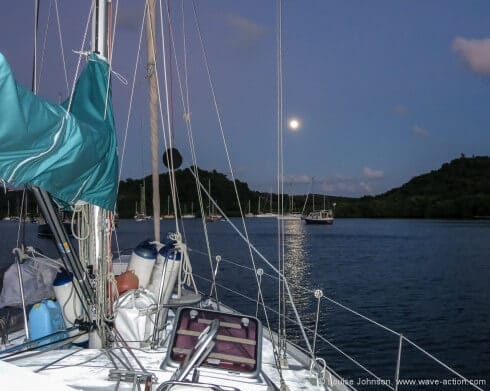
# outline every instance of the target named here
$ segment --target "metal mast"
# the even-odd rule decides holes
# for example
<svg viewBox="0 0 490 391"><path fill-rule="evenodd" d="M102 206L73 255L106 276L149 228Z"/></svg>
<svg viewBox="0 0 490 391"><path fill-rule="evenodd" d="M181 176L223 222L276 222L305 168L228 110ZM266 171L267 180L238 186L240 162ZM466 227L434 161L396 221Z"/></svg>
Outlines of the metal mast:
<svg viewBox="0 0 490 391"><path fill-rule="evenodd" d="M95 274L95 279L102 282L95 288L95 305L92 309L90 317L98 323L98 331L90 333L90 347L94 348L101 347L105 347L107 341L105 328L100 320L104 318L111 306L107 301L106 279L111 259L111 251L109 238L111 233L111 226L110 222L112 217L111 212L98 206L88 204L84 206L86 214L88 217L88 227L90 234L87 240L80 244L80 251L82 258L92 269ZM91 50L99 55L109 61L108 40L108 13L111 0L95 0L92 18L92 39Z"/></svg>

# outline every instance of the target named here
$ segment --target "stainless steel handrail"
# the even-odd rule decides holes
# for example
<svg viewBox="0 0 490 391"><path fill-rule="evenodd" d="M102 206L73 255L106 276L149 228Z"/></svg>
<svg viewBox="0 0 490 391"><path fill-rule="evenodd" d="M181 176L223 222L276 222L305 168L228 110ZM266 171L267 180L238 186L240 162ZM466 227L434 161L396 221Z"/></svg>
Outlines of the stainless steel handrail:
<svg viewBox="0 0 490 391"><path fill-rule="evenodd" d="M209 354L215 345L215 341L219 328L220 323L218 319L214 319L200 334L195 345L184 361L174 374L170 380L183 381L193 369L199 367Z"/></svg>

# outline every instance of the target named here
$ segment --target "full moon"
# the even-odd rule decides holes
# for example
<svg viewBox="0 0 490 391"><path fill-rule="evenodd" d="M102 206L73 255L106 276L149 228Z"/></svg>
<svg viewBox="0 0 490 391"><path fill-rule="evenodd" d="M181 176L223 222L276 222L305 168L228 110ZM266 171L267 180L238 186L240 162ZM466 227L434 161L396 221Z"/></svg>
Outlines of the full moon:
<svg viewBox="0 0 490 391"><path fill-rule="evenodd" d="M289 128L294 131L298 130L300 126L300 123L298 119L291 119L289 122Z"/></svg>

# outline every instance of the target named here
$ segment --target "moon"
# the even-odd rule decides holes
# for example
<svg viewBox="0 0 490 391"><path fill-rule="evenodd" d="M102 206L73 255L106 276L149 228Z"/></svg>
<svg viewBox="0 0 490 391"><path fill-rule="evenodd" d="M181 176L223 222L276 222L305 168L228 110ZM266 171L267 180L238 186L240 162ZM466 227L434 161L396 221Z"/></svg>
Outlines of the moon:
<svg viewBox="0 0 490 391"><path fill-rule="evenodd" d="M300 129L301 124L299 120L295 118L291 118L288 123L289 127L292 131L296 131Z"/></svg>

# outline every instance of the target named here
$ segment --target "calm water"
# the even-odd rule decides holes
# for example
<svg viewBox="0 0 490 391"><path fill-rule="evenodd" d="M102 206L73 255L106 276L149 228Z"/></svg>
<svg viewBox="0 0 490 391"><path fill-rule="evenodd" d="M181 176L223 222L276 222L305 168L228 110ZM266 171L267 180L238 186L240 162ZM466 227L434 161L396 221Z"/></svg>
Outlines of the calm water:
<svg viewBox="0 0 490 391"><path fill-rule="evenodd" d="M291 288L303 320L308 327L314 328L316 304L313 289L322 289L324 294L401 333L470 379L485 380L481 388L489 389L490 379L490 221L450 221L337 219L332 227L307 226L298 221L285 222L286 273L292 281ZM393 379L399 338L322 299L319 332L383 379ZM250 267L251 263L247 249L225 222L217 222L207 226L214 255L221 255L224 260ZM401 377L407 379L454 379L453 375L430 361L427 357L405 343L402 350ZM202 277L209 278L209 262L199 253L205 249L200 220L186 220L184 230L191 253L197 283L206 293L210 286ZM252 242L272 263L277 264L277 222L266 219L247 219L247 226ZM230 286L255 300L254 277L244 269L227 262L221 262L217 278L219 283ZM360 387L358 381L367 377L327 344L319 341L316 348L333 368L354 380L354 386L363 389L387 389L380 386ZM133 247L138 241L151 237L152 222L120 221L117 243L120 249ZM11 249L17 238L17 223L0 222L1 242L0 266L12 263ZM28 243L54 255L54 244L36 237L37 225L27 225L26 237ZM254 313L257 304L219 288L220 299L232 305L239 305ZM262 283L265 297L275 302L277 286L276 280L264 276ZM470 387L452 386L403 387L399 389L431 389L466 390ZM162 233L172 230L171 222L162 220ZM272 271L255 255L256 262L267 274ZM292 331L293 338L299 333ZM238 219L233 222L240 226Z"/></svg>

